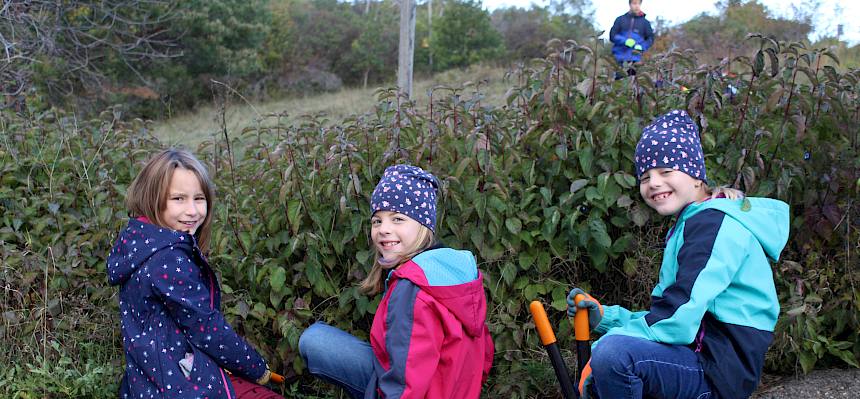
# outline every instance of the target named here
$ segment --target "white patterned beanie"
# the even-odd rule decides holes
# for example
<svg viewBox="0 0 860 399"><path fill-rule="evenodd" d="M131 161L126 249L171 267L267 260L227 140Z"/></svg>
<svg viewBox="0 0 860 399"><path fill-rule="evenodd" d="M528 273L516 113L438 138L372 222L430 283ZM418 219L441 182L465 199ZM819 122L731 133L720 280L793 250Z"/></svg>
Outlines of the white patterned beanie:
<svg viewBox="0 0 860 399"><path fill-rule="evenodd" d="M389 211L401 213L415 220L435 232L436 216L436 202L438 186L438 180L431 174L418 167L404 164L400 164L386 168L383 175L372 194L371 201L372 215L379 211Z"/></svg>
<svg viewBox="0 0 860 399"><path fill-rule="evenodd" d="M637 171L637 179L647 171L654 168L669 168L681 171L696 179L707 182L704 158L697 125L684 110L673 110L657 118L654 122L643 129L642 135L636 147L634 160Z"/></svg>

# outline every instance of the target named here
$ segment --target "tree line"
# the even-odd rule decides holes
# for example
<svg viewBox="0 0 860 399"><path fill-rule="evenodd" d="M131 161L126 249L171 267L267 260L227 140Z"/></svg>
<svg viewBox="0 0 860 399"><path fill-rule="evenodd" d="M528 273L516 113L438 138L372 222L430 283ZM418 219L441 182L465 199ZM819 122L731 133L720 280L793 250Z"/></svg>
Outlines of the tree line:
<svg viewBox="0 0 860 399"><path fill-rule="evenodd" d="M396 75L399 12L397 0L282 0L190 0L186 1L78 0L62 1L35 0L5 2L0 11L0 44L4 46L6 62L0 64L0 91L4 96L1 107L62 105L84 112L102 109L105 105L123 103L133 114L150 118L163 118L211 100L213 80L229 85L249 97L264 99L299 93L337 90L344 86L390 85ZM479 0L425 0L418 3L416 30L415 71L418 76L483 62L511 64L546 55L546 43L553 38L582 41L596 34L591 0L553 0L546 6L510 7L487 11ZM670 26L658 15L654 21L658 36L655 52L675 48L691 48L705 54L704 59L717 60L750 50L744 38L748 32L760 32L785 40L804 40L812 28L810 13L800 15L794 20L774 18L758 1L725 0L718 5L719 15L701 15L679 26ZM828 37L822 43L836 47L856 66L860 50Z"/></svg>

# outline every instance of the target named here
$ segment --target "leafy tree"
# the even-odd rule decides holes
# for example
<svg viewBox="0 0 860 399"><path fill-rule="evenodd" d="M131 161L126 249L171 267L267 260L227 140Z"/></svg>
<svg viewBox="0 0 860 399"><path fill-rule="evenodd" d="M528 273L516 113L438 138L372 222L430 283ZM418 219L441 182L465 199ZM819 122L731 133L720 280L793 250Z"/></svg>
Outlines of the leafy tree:
<svg viewBox="0 0 860 399"><path fill-rule="evenodd" d="M504 48L501 36L493 27L491 23L489 13L481 8L481 3L473 0L456 0L445 3L444 15L434 20L432 30L433 34L429 43L434 55L434 61L433 70L437 71L449 69L455 67L463 67L480 61L498 58L503 52ZM416 50L416 65L427 64L430 49L419 46ZM416 37L421 37L416 31Z"/></svg>
<svg viewBox="0 0 860 399"><path fill-rule="evenodd" d="M395 76L397 65L397 51L399 36L399 32L396 28L399 24L399 16L398 9L389 2L380 2L378 6L374 6L369 12L360 19L359 24L361 32L351 43L350 50L346 57L346 65L350 65L350 73L353 78L360 77L365 88L372 75L375 80L382 80Z"/></svg>
<svg viewBox="0 0 860 399"><path fill-rule="evenodd" d="M811 22L777 18L772 17L766 7L755 0L747 2L729 0L718 3L718 15L702 14L675 28L670 28L665 36L658 36L654 51L660 51L672 46L683 49L694 49L703 54L704 59L715 60L747 53L752 49L751 44L745 40L748 33L755 32L775 37L779 40L796 41L804 41L812 29Z"/></svg>
<svg viewBox="0 0 860 399"><path fill-rule="evenodd" d="M584 0L570 0L566 1L554 1L547 7L533 6L529 9L513 7L496 10L492 15L493 27L501 33L507 51L506 58L513 60L541 57L545 55L546 43L553 38L581 40L595 31L592 24L593 14L590 10L590 1Z"/></svg>
<svg viewBox="0 0 860 399"><path fill-rule="evenodd" d="M169 110L193 108L199 101L211 99L211 79L223 81L242 90L246 83L260 78L266 70L265 53L261 49L270 29L272 19L270 10L263 6L265 0L242 1L238 0L191 0L182 2L177 10L177 17L171 25L182 34L177 44L184 56L170 62L154 63L144 72L153 79L155 89ZM145 108L137 111L152 114L160 114L155 110Z"/></svg>
<svg viewBox="0 0 860 399"><path fill-rule="evenodd" d="M140 71L153 61L175 58L183 53L177 46L178 32L170 23L179 15L173 2L156 0L142 2L127 0L73 0L61 1L34 0L30 1L4 2L0 10L0 45L4 48L3 61L0 65L0 92L8 98L18 98L36 87L49 100L57 103L78 98L82 95L102 92L115 76L124 76L126 83L149 84L149 79Z"/></svg>
<svg viewBox="0 0 860 399"><path fill-rule="evenodd" d="M258 50L268 35L272 18L268 8L263 6L265 0L190 0L182 2L182 16L178 22L185 33L180 42L187 54L182 61L192 75L210 74L220 76L243 77L263 72L264 62Z"/></svg>
<svg viewBox="0 0 860 399"><path fill-rule="evenodd" d="M319 0L315 1L297 0L294 12L291 16L294 33L291 38L296 42L291 48L292 52L285 54L285 59L292 64L293 70L297 66L313 65L327 71L348 71L350 66L342 64L343 56L351 50L351 44L361 33L358 21L358 14L353 11L349 4L331 0Z"/></svg>

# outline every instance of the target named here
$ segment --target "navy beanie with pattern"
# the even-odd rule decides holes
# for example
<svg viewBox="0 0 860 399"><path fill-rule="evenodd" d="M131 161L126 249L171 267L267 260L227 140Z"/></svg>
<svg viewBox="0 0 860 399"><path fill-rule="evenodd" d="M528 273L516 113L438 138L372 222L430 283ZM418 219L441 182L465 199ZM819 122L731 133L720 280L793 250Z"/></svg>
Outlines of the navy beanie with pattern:
<svg viewBox="0 0 860 399"><path fill-rule="evenodd" d="M659 117L651 124L643 129L642 135L636 147L634 160L636 167L637 179L647 171L654 168L669 168L681 171L696 179L707 182L704 158L697 125L684 110L673 110Z"/></svg>
<svg viewBox="0 0 860 399"><path fill-rule="evenodd" d="M436 201L438 185L437 179L430 173L418 167L402 164L387 167L372 194L371 201L371 210L373 215L378 211L389 211L396 212L406 215L435 232L436 216Z"/></svg>

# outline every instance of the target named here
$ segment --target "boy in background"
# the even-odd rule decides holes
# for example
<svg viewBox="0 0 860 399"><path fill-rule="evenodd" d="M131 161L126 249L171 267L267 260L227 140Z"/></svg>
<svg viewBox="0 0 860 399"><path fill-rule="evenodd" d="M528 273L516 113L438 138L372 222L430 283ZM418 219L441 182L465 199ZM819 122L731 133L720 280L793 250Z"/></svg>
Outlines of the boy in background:
<svg viewBox="0 0 860 399"><path fill-rule="evenodd" d="M649 22L645 17L645 13L641 11L641 6L642 0L629 0L629 11L621 16L617 17L610 31L610 39L613 44L612 52L617 62L622 68L627 69L627 76L636 74L633 64L640 61L642 55L653 43L654 36L652 28ZM615 77L616 80L623 78L623 74L616 72Z"/></svg>

